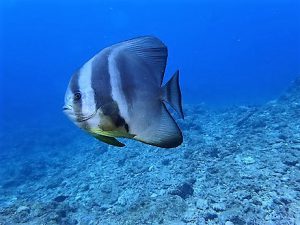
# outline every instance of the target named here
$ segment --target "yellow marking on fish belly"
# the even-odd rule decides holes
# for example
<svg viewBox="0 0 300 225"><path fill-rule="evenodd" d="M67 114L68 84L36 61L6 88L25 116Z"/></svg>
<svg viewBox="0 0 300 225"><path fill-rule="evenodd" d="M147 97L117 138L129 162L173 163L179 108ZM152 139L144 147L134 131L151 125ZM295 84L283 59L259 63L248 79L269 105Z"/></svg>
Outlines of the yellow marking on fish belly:
<svg viewBox="0 0 300 225"><path fill-rule="evenodd" d="M101 125L100 123L97 128L90 129L92 132L110 137L119 137L132 138L136 135L130 134L128 133L124 125L119 127L115 126L115 125L110 117L102 114L100 114Z"/></svg>
<svg viewBox="0 0 300 225"><path fill-rule="evenodd" d="M99 128L91 128L90 131L91 133L105 136L110 137L120 137L129 138L133 138L135 135L130 134L125 132L121 130L115 130L109 131L105 131Z"/></svg>

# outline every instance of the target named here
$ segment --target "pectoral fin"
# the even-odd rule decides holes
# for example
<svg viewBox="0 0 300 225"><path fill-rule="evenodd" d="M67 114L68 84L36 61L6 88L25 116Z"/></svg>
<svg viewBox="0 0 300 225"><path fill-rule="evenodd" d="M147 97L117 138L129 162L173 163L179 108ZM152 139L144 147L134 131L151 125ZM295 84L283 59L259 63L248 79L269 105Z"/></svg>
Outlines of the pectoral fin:
<svg viewBox="0 0 300 225"><path fill-rule="evenodd" d="M93 134L94 137L103 142L114 146L120 147L124 147L126 145L120 142L116 139L115 138L102 135L97 134Z"/></svg>

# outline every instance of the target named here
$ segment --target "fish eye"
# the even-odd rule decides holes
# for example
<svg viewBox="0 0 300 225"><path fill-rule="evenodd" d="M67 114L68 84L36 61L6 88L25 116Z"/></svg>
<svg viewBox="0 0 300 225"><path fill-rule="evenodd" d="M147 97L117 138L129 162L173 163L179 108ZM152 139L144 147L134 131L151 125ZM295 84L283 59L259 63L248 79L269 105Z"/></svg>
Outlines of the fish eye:
<svg viewBox="0 0 300 225"><path fill-rule="evenodd" d="M74 95L74 100L77 101L81 99L81 93L80 92L76 92Z"/></svg>

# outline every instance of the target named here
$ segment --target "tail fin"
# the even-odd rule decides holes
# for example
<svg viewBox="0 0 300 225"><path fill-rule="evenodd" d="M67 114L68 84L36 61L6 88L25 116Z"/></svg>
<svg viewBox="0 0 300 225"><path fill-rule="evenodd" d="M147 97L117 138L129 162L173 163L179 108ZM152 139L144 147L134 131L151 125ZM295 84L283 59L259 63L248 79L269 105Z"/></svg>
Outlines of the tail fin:
<svg viewBox="0 0 300 225"><path fill-rule="evenodd" d="M184 118L183 112L182 109L182 100L180 88L179 83L179 71L177 70L170 80L162 87L162 100L166 102L171 105L171 107L182 117L180 118Z"/></svg>

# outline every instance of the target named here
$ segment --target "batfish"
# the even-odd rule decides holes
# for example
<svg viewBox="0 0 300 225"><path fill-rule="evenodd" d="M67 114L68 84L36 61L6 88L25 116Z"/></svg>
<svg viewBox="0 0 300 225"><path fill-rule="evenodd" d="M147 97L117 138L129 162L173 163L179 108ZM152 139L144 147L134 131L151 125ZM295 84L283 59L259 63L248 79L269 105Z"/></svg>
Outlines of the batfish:
<svg viewBox="0 0 300 225"><path fill-rule="evenodd" d="M101 141L116 146L122 147L125 145L116 138L130 138L151 145L157 146L163 148L173 148L179 146L183 140L183 136L179 127L167 109L166 104L170 105L183 119L182 100L179 82L179 71L176 71L170 80L164 85L162 85L167 61L168 53L167 47L158 38L150 36L146 36L129 40L113 45L102 50L87 62L77 71L73 75L70 80L65 96L65 104L63 108L66 115L79 127Z"/></svg>

